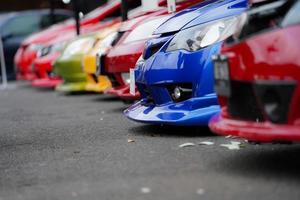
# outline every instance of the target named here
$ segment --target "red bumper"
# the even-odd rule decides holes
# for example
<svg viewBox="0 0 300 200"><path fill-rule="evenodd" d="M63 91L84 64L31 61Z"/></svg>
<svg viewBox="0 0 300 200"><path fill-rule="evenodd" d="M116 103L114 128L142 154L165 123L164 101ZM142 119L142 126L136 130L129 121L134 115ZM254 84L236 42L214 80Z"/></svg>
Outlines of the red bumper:
<svg viewBox="0 0 300 200"><path fill-rule="evenodd" d="M26 51L26 47L21 47L17 52L15 58L15 64L17 68L17 80L32 80L35 78L35 74L33 71L33 62L36 57L36 52L32 51Z"/></svg>
<svg viewBox="0 0 300 200"><path fill-rule="evenodd" d="M34 65L34 71L38 78L41 79L48 78L48 74L52 72L53 70L53 65L54 63L60 55L60 53L53 53L46 56L40 58L36 58L33 65Z"/></svg>
<svg viewBox="0 0 300 200"><path fill-rule="evenodd" d="M31 84L32 84L33 87L44 88L55 88L55 87L63 82L60 78L56 77L58 78L51 78L37 79L33 80Z"/></svg>
<svg viewBox="0 0 300 200"><path fill-rule="evenodd" d="M130 86L128 85L124 85L117 87L109 89L110 90L105 91L106 94L108 94L112 95L117 96L122 99L125 100L139 100L140 98L140 94L136 89L136 91L135 95L130 94Z"/></svg>
<svg viewBox="0 0 300 200"><path fill-rule="evenodd" d="M212 131L225 136L231 135L247 139L250 141L262 142L291 141L300 141L300 125L276 125L269 122L255 122L243 121L231 119L224 118L221 114L213 117L210 122L209 126Z"/></svg>

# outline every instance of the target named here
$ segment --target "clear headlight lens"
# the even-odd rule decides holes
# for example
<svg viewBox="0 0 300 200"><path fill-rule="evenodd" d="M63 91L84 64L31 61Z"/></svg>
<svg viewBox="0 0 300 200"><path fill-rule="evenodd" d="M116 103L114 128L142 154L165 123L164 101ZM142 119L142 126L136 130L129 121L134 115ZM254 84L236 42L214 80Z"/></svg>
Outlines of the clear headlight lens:
<svg viewBox="0 0 300 200"><path fill-rule="evenodd" d="M130 84L130 73L122 73L121 75L123 80L126 84Z"/></svg>
<svg viewBox="0 0 300 200"><path fill-rule="evenodd" d="M27 49L29 51L38 51L44 47L44 45L40 44L30 44Z"/></svg>
<svg viewBox="0 0 300 200"><path fill-rule="evenodd" d="M67 41L63 42L57 43L51 46L51 53L56 52L62 52L64 49L67 43Z"/></svg>
<svg viewBox="0 0 300 200"><path fill-rule="evenodd" d="M62 52L65 47L67 43L66 41L64 42L57 43L53 45L49 45L44 47L38 51L37 55L39 56L37 57L43 57L48 55L49 54L58 52Z"/></svg>
<svg viewBox="0 0 300 200"><path fill-rule="evenodd" d="M155 37L153 34L154 31L164 22L171 16L167 15L165 16L159 17L143 23L134 29L127 37L124 41L124 43L136 42L134 41L136 41L149 39Z"/></svg>
<svg viewBox="0 0 300 200"><path fill-rule="evenodd" d="M115 32L110 34L101 41L101 47L107 48L112 46L113 42L115 41L118 36L118 32Z"/></svg>
<svg viewBox="0 0 300 200"><path fill-rule="evenodd" d="M243 24L245 20L245 15L236 16L214 21L207 24L197 26L181 31L173 38L168 47L166 51L168 52L176 50L182 49L193 52L199 50L203 48L222 41L231 36L235 33L241 28L241 24Z"/></svg>
<svg viewBox="0 0 300 200"><path fill-rule="evenodd" d="M95 40L94 38L80 38L68 44L66 48L64 49L63 53L63 57L68 57L77 54L81 54L86 53L93 47Z"/></svg>
<svg viewBox="0 0 300 200"><path fill-rule="evenodd" d="M106 54L107 50L111 47L113 43L116 39L118 35L118 32L115 32L111 34L106 37L102 40L100 42L99 49L98 47L97 53L98 55L102 55Z"/></svg>
<svg viewBox="0 0 300 200"><path fill-rule="evenodd" d="M52 46L50 45L48 46L46 46L38 50L37 55L37 57L43 57L49 54L51 50Z"/></svg>

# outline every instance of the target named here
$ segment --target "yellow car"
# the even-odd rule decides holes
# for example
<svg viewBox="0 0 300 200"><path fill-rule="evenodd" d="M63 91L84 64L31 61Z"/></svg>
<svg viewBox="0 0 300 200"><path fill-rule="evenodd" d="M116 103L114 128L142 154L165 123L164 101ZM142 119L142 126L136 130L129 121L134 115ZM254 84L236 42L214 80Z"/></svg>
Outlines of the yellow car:
<svg viewBox="0 0 300 200"><path fill-rule="evenodd" d="M55 72L65 81L56 87L56 91L67 92L71 92L90 91L88 81L89 78L83 70L83 59L86 54L93 52L94 48L100 45L102 40L103 40L108 36L115 34L116 30L118 30L120 23L117 23L109 27L95 33L81 36L72 42L69 43L65 49L60 57L55 63ZM102 91L111 87L110 81L105 77L100 77L101 83Z"/></svg>
<svg viewBox="0 0 300 200"><path fill-rule="evenodd" d="M96 44L94 46L88 53L84 55L83 60L83 70L86 74L87 76L86 91L101 93L108 89L112 87L110 80L105 76L100 75L96 75L97 67L96 68L97 64L96 65L97 59L97 54L102 54L106 52L116 38L118 34L118 29L120 26L120 24L116 24L116 25L111 27L100 34L98 36L98 40Z"/></svg>

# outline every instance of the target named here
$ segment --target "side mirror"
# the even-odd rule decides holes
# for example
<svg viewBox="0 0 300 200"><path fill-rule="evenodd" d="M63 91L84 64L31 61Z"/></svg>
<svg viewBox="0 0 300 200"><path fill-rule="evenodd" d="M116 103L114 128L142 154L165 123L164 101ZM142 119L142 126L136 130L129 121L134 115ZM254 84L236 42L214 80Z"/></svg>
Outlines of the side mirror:
<svg viewBox="0 0 300 200"><path fill-rule="evenodd" d="M12 38L13 36L13 34L11 33L5 33L1 35L1 38L3 42L7 40L8 39Z"/></svg>

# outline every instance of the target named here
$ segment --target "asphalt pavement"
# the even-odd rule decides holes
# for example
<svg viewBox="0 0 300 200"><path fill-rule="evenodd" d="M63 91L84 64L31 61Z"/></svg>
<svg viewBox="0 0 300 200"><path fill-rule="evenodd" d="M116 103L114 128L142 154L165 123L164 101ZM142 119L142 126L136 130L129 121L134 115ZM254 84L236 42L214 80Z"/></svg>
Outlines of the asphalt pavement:
<svg viewBox="0 0 300 200"><path fill-rule="evenodd" d="M0 91L0 200L57 200L79 199L86 200L90 199L101 200L194 200L205 199L209 200L258 199L270 200L295 199L300 200L300 144L278 144L254 145L238 139L215 136L206 127L178 127L145 125L130 121L123 116L122 112L127 106L117 99L106 95L84 94L66 95L47 90L34 89L25 83L17 83L15 89ZM233 142L241 142L237 149L233 150L220 145ZM179 147L184 143L194 143L194 146ZM211 145L197 145L202 142L211 142Z"/></svg>

